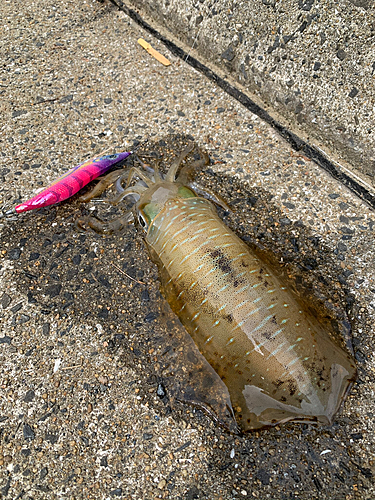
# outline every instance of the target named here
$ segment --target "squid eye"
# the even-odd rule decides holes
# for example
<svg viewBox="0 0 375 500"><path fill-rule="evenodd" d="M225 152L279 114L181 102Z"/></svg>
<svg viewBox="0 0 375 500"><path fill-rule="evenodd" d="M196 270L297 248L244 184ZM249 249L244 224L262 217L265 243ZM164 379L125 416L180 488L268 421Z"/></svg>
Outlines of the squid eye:
<svg viewBox="0 0 375 500"><path fill-rule="evenodd" d="M139 214L139 221L142 227L145 228L147 227L147 224L145 218L144 219L143 215Z"/></svg>

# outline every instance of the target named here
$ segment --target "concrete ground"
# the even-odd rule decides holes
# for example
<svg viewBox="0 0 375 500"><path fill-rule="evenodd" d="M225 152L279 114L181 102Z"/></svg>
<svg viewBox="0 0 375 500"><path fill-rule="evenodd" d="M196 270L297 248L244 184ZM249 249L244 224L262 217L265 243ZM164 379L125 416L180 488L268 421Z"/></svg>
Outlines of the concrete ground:
<svg viewBox="0 0 375 500"><path fill-rule="evenodd" d="M0 206L2 211L26 199L71 167L104 151L124 151L141 142L140 156L163 156L164 168L191 138L209 152L212 162L199 175L200 180L221 194L236 211L232 214L221 213L227 223L243 238L282 265L289 280L325 297L339 311L348 309L353 325L353 342L359 377L332 427L289 423L245 435L232 435L199 409L176 401L179 393L197 390L191 343L160 295L157 269L149 258L140 234L133 225L114 235L101 236L92 231L79 232L74 223L82 215L94 212L107 219L122 211L97 200L84 205L75 197L61 205L23 214L14 221L1 221L0 347L0 497L6 499L205 499L314 499L345 500L374 498L375 452L374 448L375 332L374 211L305 156L292 150L268 125L172 54L114 6L97 2L6 0L1 3L0 86L1 127ZM172 62L167 68L161 65L136 43L142 36Z"/></svg>

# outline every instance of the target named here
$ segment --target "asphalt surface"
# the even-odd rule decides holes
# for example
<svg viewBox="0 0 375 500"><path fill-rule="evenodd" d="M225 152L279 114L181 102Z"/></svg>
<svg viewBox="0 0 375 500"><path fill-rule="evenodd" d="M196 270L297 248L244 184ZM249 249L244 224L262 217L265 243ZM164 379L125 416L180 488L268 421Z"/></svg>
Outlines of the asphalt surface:
<svg viewBox="0 0 375 500"><path fill-rule="evenodd" d="M0 497L8 499L196 499L374 499L374 336L375 294L373 245L375 217L374 210L303 155L295 152L273 129L176 57L113 6L92 1L78 4L72 1L36 3L32 1L2 2L0 106L1 122L0 211L25 200L74 165L103 152L124 151L140 144L138 155L151 165L160 156L165 169L191 139L208 152L212 163L197 175L200 181L223 196L235 212L219 212L227 224L271 262L283 269L286 280L316 302L317 310L326 311L330 304L332 317L349 316L353 323L352 341L360 376L331 428L293 423L244 435L232 435L199 408L180 402L180 395L199 392L196 352L183 328L178 323L160 293L157 268L150 259L138 229L131 224L112 236L77 230L76 220L91 213L107 221L125 210L97 200L84 205L77 196L64 203L1 222L0 355L1 362L0 423ZM159 64L136 41L142 36L172 62L167 68Z"/></svg>

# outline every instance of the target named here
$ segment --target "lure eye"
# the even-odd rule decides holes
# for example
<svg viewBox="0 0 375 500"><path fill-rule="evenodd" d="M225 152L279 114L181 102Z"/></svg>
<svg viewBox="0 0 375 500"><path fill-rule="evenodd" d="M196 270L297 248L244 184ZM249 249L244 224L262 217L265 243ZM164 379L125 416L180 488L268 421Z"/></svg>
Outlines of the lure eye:
<svg viewBox="0 0 375 500"><path fill-rule="evenodd" d="M117 158L118 155L116 154L111 154L113 155L108 155L108 159L113 159Z"/></svg>

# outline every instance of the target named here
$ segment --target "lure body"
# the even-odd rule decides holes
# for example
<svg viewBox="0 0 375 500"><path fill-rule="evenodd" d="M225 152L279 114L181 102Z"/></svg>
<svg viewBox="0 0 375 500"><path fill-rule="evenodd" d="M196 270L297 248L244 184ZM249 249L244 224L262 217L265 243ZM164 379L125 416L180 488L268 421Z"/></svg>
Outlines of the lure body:
<svg viewBox="0 0 375 500"><path fill-rule="evenodd" d="M114 165L127 158L132 152L124 152L116 154L103 156L88 160L71 169L63 175L57 179L49 186L30 199L16 206L14 210L19 213L55 204L69 198L75 194L87 184L110 169Z"/></svg>

